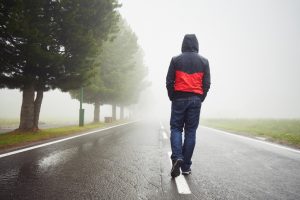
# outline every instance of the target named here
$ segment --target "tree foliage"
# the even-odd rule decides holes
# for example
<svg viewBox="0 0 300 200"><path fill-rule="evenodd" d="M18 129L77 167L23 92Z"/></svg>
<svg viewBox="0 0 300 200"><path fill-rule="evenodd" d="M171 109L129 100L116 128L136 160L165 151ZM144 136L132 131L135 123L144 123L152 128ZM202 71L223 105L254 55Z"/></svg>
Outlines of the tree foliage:
<svg viewBox="0 0 300 200"><path fill-rule="evenodd" d="M84 101L87 103L92 103L98 106L99 103L104 104L121 105L121 106L133 104L137 102L140 91L149 84L144 79L147 74L147 69L143 62L143 52L138 44L136 35L135 34L124 20L121 20L118 25L119 32L113 35L113 40L107 41L101 46L101 50L99 55L96 59L94 63L96 67L96 76L92 79L91 84L84 88ZM79 91L72 91L71 96L78 99Z"/></svg>
<svg viewBox="0 0 300 200"><path fill-rule="evenodd" d="M23 91L23 100L21 112L20 129L32 129L34 125L33 123L34 115L38 117L41 104L42 92L46 91L50 89L59 88L64 91L77 88L87 83L94 73L94 60L103 41L107 40L110 33L116 31L115 25L118 20L119 16L116 10L119 6L116 0L41 0L37 1L33 0L2 0L0 3L0 88L17 88ZM34 91L38 91L39 97L38 101L34 101Z"/></svg>
<svg viewBox="0 0 300 200"><path fill-rule="evenodd" d="M118 15L115 10L119 5L113 0L91 0L87 1L83 0L63 0L59 1L47 0L41 0L37 1L31 0L9 0L0 2L0 14L1 18L0 25L0 43L1 47L0 80L2 87L14 88L18 88L22 89L27 83L33 83L36 87L40 86L44 91L58 87L64 90L80 87L93 73L92 65L93 59L97 52L97 48L102 42L108 38L108 34L115 30L115 24L118 19Z"/></svg>

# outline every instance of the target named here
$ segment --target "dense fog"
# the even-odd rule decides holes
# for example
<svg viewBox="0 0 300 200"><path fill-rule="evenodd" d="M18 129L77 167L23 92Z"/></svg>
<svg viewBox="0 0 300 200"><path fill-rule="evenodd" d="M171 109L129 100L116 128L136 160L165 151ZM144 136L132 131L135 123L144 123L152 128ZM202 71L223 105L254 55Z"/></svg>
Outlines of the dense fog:
<svg viewBox="0 0 300 200"><path fill-rule="evenodd" d="M165 86L165 79L171 57L180 54L182 39L186 33L196 33L199 43L199 53L208 59L210 64L212 83L208 96L203 104L201 116L212 118L300 118L300 82L299 78L300 70L300 61L299 57L300 49L300 1L294 0L245 0L241 1L235 0L222 1L210 0L203 1L195 0L184 1L180 0L165 1L157 0L148 1L134 0L123 0L120 11L138 37L138 41L144 51L146 65L149 71L148 79L153 84L141 93L139 104L132 108L137 119L145 115L169 116L170 106ZM79 102L70 98L69 94L57 90L45 93L41 111L41 120L56 120L75 121L78 117ZM0 94L0 118L19 118L22 94L17 90L1 89ZM91 121L93 117L93 109L92 105L83 104L86 111L86 120ZM106 105L101 108L101 118L111 115L110 106Z"/></svg>

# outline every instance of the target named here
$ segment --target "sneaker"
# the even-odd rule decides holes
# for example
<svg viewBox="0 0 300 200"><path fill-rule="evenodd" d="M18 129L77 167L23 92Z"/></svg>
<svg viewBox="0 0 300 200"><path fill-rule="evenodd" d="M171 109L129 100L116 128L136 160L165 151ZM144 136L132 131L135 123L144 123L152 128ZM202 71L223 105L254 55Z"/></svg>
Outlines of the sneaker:
<svg viewBox="0 0 300 200"><path fill-rule="evenodd" d="M182 175L190 175L191 173L191 169L187 169L189 170L182 171Z"/></svg>
<svg viewBox="0 0 300 200"><path fill-rule="evenodd" d="M180 175L180 169L181 165L183 162L183 160L182 159L179 159L172 161L173 165L171 171L171 176L174 178Z"/></svg>

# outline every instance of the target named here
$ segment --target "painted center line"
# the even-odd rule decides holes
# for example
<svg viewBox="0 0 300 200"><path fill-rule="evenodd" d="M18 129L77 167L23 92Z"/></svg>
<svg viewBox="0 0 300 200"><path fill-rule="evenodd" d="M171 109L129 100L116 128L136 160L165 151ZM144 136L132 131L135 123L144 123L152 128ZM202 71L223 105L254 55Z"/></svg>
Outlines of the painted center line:
<svg viewBox="0 0 300 200"><path fill-rule="evenodd" d="M164 127L160 121L160 126L162 131L164 128Z"/></svg>
<svg viewBox="0 0 300 200"><path fill-rule="evenodd" d="M162 131L162 134L164 139L168 139L167 133L164 131Z"/></svg>
<svg viewBox="0 0 300 200"><path fill-rule="evenodd" d="M161 126L160 130L164 139L168 139L167 133L165 132L164 127L162 124L162 122L160 122L160 128Z"/></svg>
<svg viewBox="0 0 300 200"><path fill-rule="evenodd" d="M186 180L182 174L181 174L175 178L175 181L177 188L179 194L191 194L191 191L187 182L186 181ZM169 159L171 156L171 152L168 152ZM170 158L170 163L172 167L172 162Z"/></svg>

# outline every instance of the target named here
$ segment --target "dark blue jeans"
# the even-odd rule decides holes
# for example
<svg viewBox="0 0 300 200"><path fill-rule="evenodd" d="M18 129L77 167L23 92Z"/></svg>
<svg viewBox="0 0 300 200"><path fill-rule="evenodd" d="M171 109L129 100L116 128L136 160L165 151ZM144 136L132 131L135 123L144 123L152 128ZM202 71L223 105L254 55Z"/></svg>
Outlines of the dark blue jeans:
<svg viewBox="0 0 300 200"><path fill-rule="evenodd" d="M201 107L201 100L199 96L195 96L182 99L177 99L172 101L171 116L170 124L171 130L171 146L172 152L171 159L174 160L178 159L182 159L185 161L181 167L182 171L188 170L192 163L191 159L193 154L196 138L196 131L199 123L199 119ZM182 145L182 134L184 128L184 141Z"/></svg>

